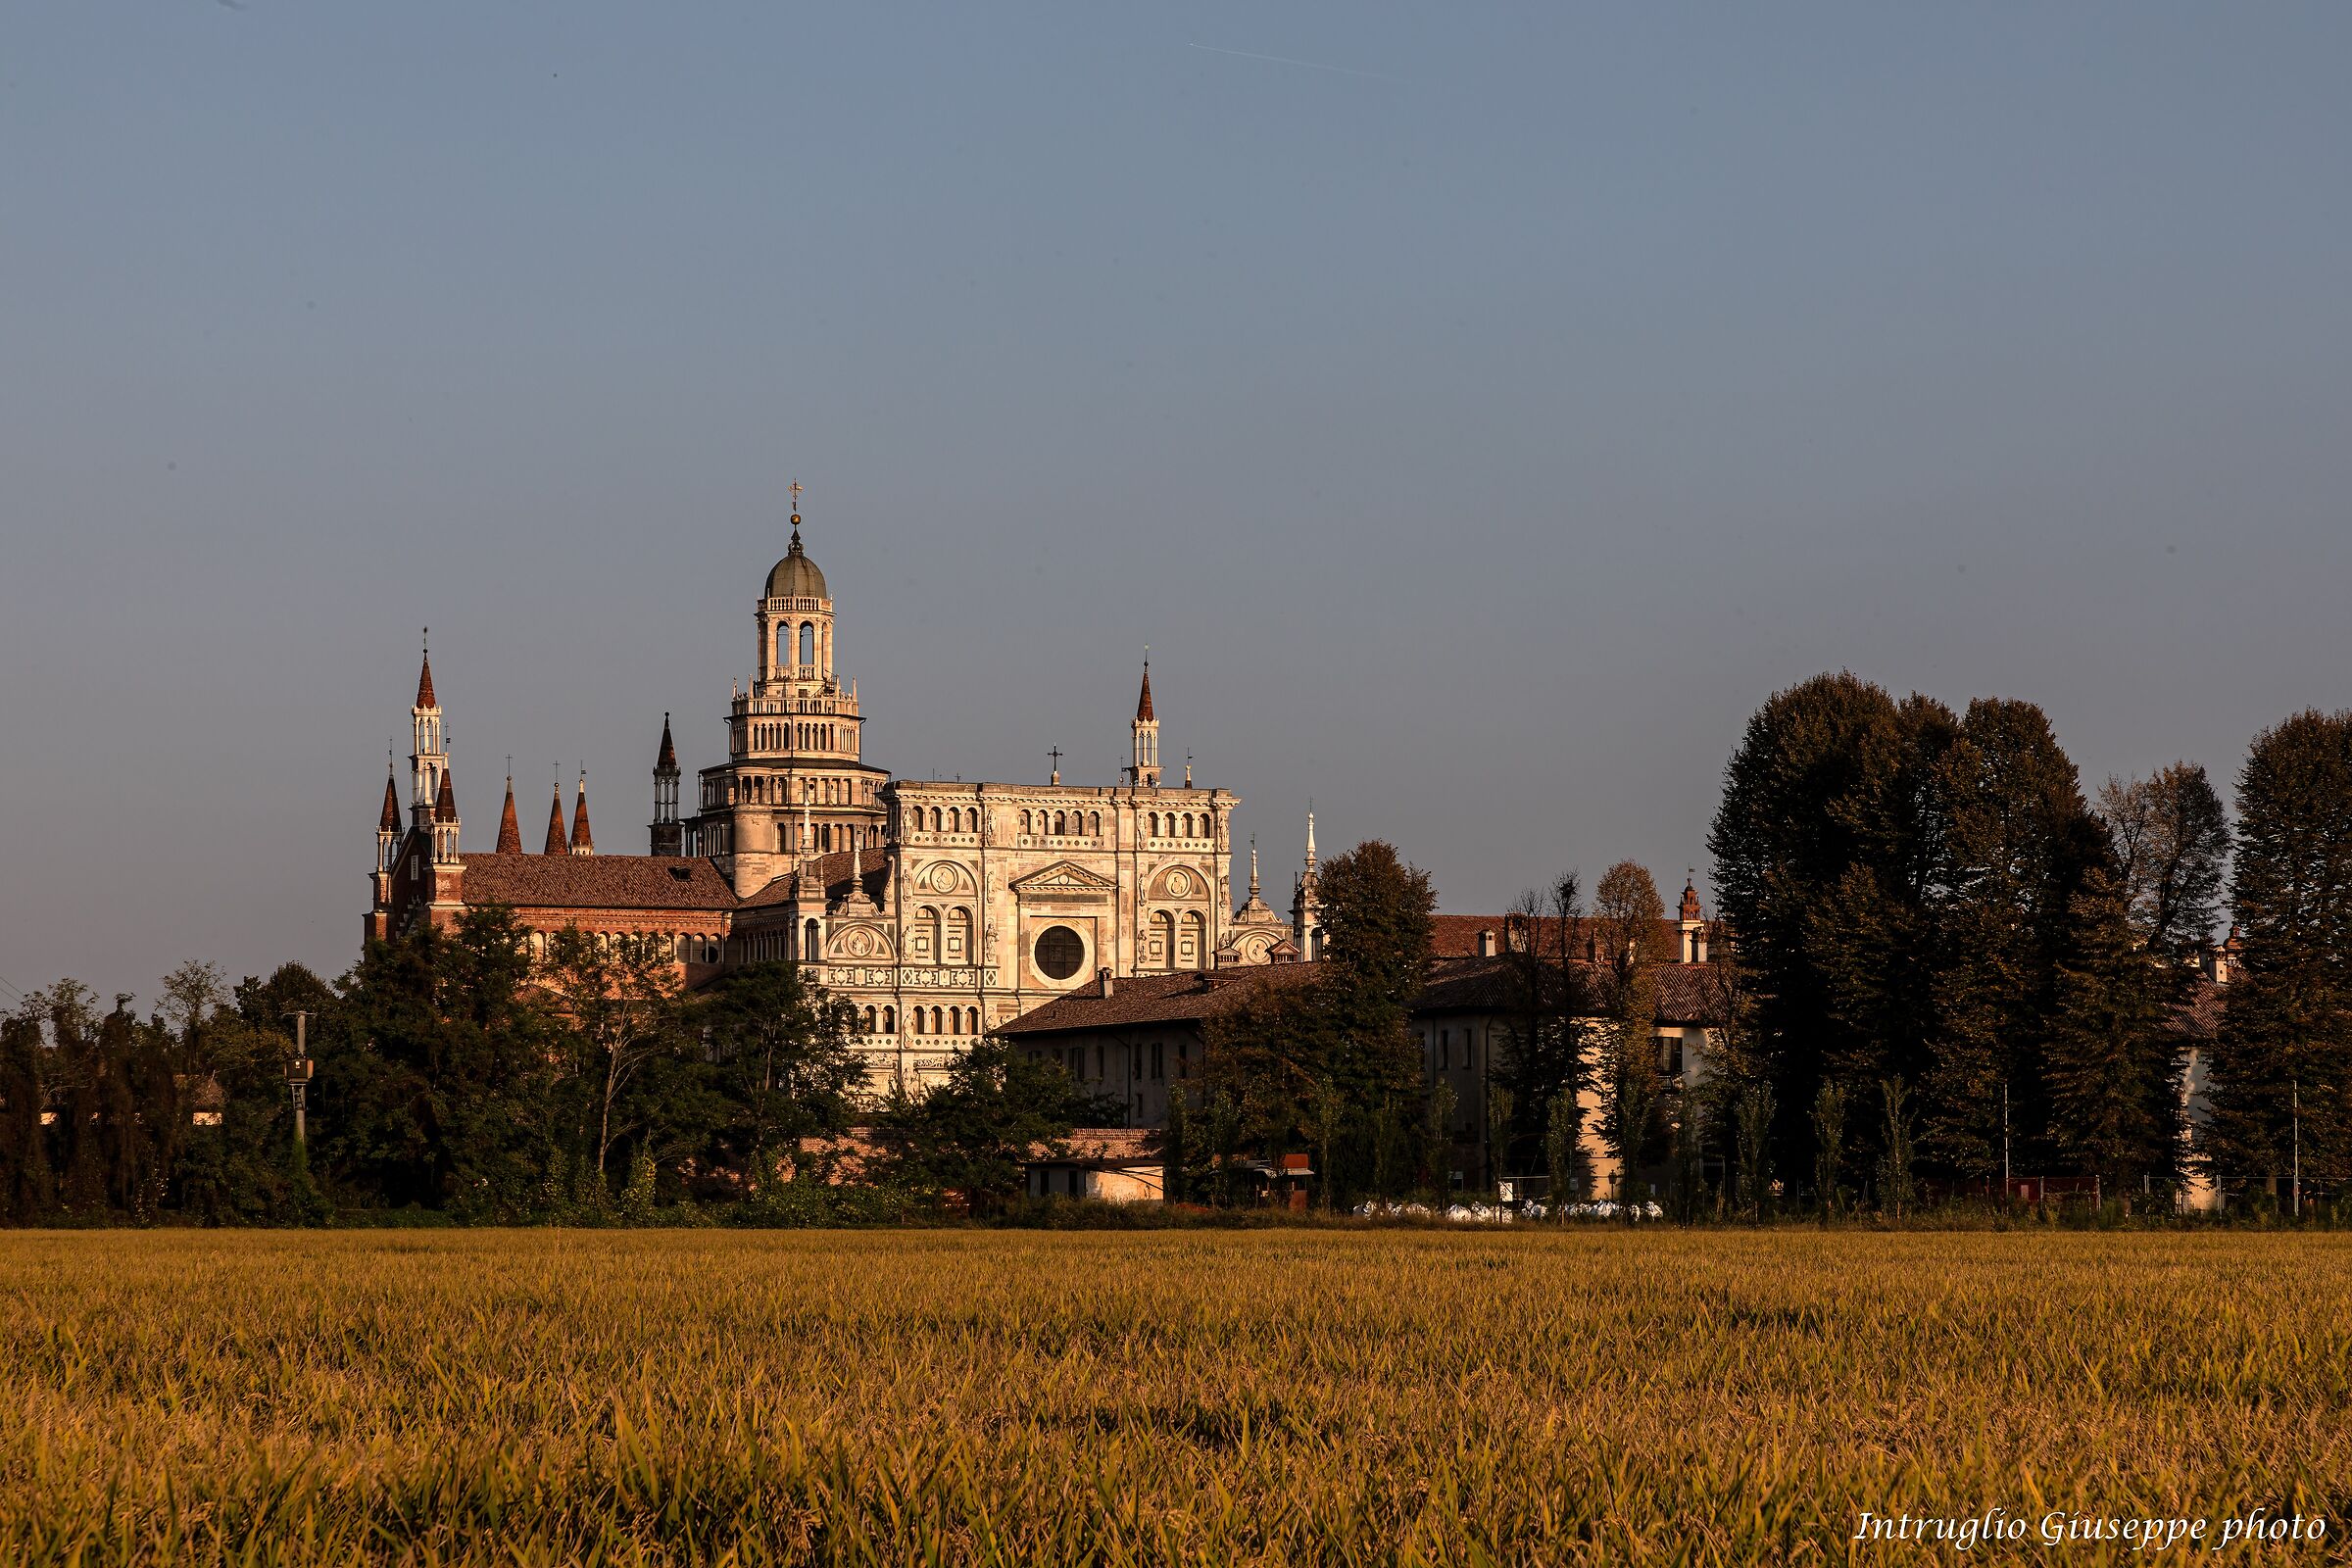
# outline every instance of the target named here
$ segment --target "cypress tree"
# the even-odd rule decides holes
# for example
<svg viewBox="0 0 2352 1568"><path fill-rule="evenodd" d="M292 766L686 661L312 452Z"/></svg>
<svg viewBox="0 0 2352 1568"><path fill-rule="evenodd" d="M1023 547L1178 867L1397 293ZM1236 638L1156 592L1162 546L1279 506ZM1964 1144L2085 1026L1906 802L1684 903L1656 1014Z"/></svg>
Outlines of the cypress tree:
<svg viewBox="0 0 2352 1568"><path fill-rule="evenodd" d="M2142 945L2130 920L2128 903L2115 876L2095 870L2072 902L2068 948L2058 963L2055 1007L2044 1049L2049 1103L2049 1134L2054 1151L2078 1171L2102 1177L2105 1192L2128 1194L2144 1178L2171 1181L2179 1123L2177 1077L2164 1002L2168 976Z"/></svg>
<svg viewBox="0 0 2352 1568"><path fill-rule="evenodd" d="M2244 943L2240 973L2230 987L2212 1070L2212 1117L2199 1138L2208 1167L2222 1181L2257 1182L2277 1194L2289 1173L2292 1103L2299 1093L2303 1113L2302 1158L2306 1181L2334 1182L2352 1175L2352 713L2307 710L2257 736L2237 784L2238 825L2231 906Z"/></svg>

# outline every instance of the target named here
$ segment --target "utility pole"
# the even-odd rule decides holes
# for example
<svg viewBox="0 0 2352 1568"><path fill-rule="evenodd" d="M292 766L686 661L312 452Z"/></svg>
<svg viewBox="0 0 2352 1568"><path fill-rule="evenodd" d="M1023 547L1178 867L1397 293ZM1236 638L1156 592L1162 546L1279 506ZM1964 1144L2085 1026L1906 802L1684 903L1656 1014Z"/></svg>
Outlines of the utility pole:
<svg viewBox="0 0 2352 1568"><path fill-rule="evenodd" d="M2300 1195L2300 1152L2299 1077L2290 1079L2292 1121L2291 1189L2294 1213L2299 1220L2301 1211Z"/></svg>
<svg viewBox="0 0 2352 1568"><path fill-rule="evenodd" d="M2006 1080L2003 1085L2002 1104L2003 1181L2003 1203L2008 1204L2011 1194L2010 1088Z"/></svg>
<svg viewBox="0 0 2352 1568"><path fill-rule="evenodd" d="M294 1135L298 1149L306 1142L306 1090L314 1071L314 1064L307 1054L307 1029L308 1011L297 1010L287 1014L296 1021L296 1052L286 1070L286 1081L290 1091L294 1114Z"/></svg>

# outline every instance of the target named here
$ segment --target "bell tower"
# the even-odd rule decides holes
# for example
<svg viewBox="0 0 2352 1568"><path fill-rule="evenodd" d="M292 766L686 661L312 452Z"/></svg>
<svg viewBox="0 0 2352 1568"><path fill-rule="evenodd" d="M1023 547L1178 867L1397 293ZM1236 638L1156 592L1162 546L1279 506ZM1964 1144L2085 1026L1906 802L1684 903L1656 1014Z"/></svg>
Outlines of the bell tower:
<svg viewBox="0 0 2352 1568"><path fill-rule="evenodd" d="M797 868L803 857L881 847L887 810L879 795L889 774L862 761L862 714L855 684L842 680L835 662L836 608L823 573L805 552L796 481L788 552L771 569L755 608L757 646L752 679L733 694L728 716L728 760L700 772L697 812L681 826L682 853L712 858L739 895L748 896Z"/></svg>
<svg viewBox="0 0 2352 1568"><path fill-rule="evenodd" d="M1151 686L1149 658L1147 654L1137 710L1131 725L1133 753L1131 765L1128 770L1130 782L1140 787L1155 788L1160 784L1161 772L1158 757L1159 733Z"/></svg>

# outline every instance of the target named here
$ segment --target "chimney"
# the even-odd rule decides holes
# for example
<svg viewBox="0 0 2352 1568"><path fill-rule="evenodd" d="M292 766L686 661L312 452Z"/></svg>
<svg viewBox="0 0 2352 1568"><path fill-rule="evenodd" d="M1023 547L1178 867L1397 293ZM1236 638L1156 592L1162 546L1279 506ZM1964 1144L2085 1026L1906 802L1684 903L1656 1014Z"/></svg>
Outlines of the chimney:
<svg viewBox="0 0 2352 1568"><path fill-rule="evenodd" d="M1113 969L1107 966L1099 968L1098 975L1101 998L1110 999L1114 993Z"/></svg>
<svg viewBox="0 0 2352 1568"><path fill-rule="evenodd" d="M1491 929L1483 929L1478 933L1476 951L1479 957L1492 957L1495 956L1496 950L1495 933Z"/></svg>

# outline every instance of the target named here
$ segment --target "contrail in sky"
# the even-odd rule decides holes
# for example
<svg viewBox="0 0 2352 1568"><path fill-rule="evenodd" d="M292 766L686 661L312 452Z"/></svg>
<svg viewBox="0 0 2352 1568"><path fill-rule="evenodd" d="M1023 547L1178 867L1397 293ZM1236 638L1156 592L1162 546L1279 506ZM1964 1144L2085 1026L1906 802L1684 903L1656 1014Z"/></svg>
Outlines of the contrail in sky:
<svg viewBox="0 0 2352 1568"><path fill-rule="evenodd" d="M1192 43L1188 43L1187 47L1228 56L1345 74L1361 78L1401 84L1398 78L1337 65L1307 61Z"/></svg>

